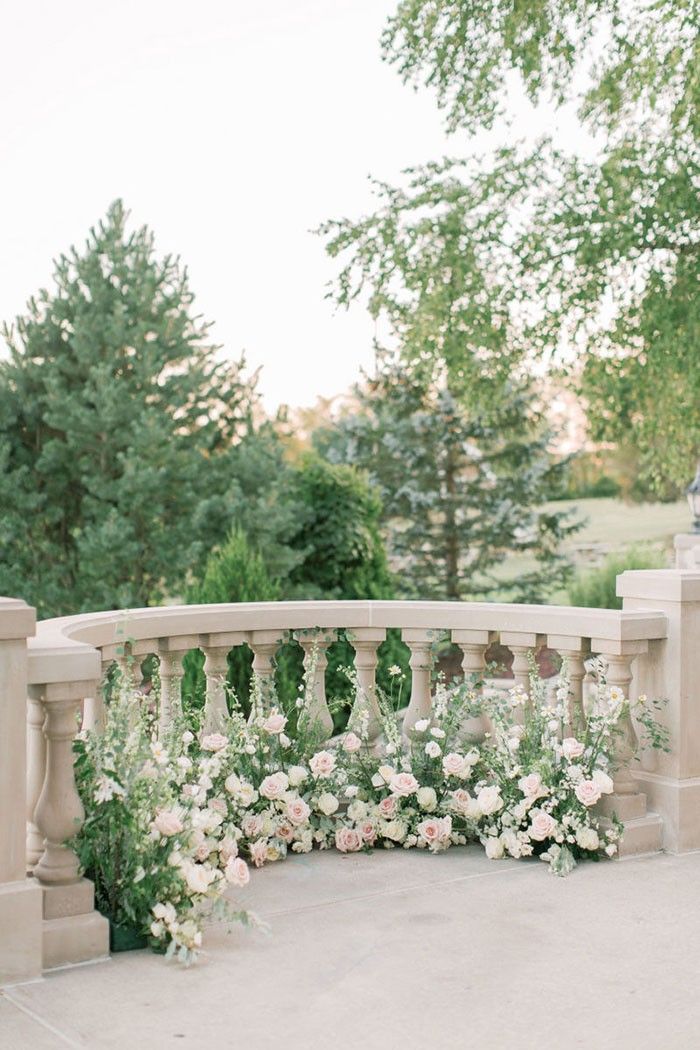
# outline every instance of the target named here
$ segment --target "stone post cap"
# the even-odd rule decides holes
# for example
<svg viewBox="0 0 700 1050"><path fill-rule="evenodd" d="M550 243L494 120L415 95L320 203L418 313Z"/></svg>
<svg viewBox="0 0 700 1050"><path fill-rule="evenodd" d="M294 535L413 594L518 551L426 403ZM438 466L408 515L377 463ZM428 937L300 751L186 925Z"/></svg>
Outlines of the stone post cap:
<svg viewBox="0 0 700 1050"><path fill-rule="evenodd" d="M0 641L26 638L34 635L36 626L36 611L20 599L0 597Z"/></svg>
<svg viewBox="0 0 700 1050"><path fill-rule="evenodd" d="M685 533L683 534L676 534L674 537L674 546L676 550L688 550L696 548L700 551L700 533Z"/></svg>
<svg viewBox="0 0 700 1050"><path fill-rule="evenodd" d="M677 602L700 602L700 569L660 569L658 570L628 570L617 577L616 593L619 597L628 598Z"/></svg>

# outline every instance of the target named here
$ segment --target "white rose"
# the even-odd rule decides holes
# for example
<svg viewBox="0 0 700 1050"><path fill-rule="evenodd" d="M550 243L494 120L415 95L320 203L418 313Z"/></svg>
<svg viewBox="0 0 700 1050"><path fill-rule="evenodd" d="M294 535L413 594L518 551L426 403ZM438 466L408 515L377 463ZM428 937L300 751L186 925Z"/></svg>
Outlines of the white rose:
<svg viewBox="0 0 700 1050"><path fill-rule="evenodd" d="M421 787L416 794L417 801L420 808L426 812L431 812L436 808L437 802L437 796L435 790L431 787Z"/></svg>
<svg viewBox="0 0 700 1050"><path fill-rule="evenodd" d="M591 775L591 779L598 788L602 794L609 794L613 792L614 786L612 778L602 770L596 768Z"/></svg>
<svg viewBox="0 0 700 1050"><path fill-rule="evenodd" d="M493 836L488 836L483 843L486 854L489 859L494 860L503 858L504 854L504 846L500 838Z"/></svg>
<svg viewBox="0 0 700 1050"><path fill-rule="evenodd" d="M355 822L363 821L367 814L367 806L363 801L357 800L350 804L347 811L349 819Z"/></svg>
<svg viewBox="0 0 700 1050"><path fill-rule="evenodd" d="M430 729L430 733L434 738L439 739L444 739L446 734L444 730L438 727L434 727Z"/></svg>
<svg viewBox="0 0 700 1050"><path fill-rule="evenodd" d="M504 804L500 794L499 788L495 786L487 786L482 789L476 797L476 801L482 814L488 816L501 810Z"/></svg>
<svg viewBox="0 0 700 1050"><path fill-rule="evenodd" d="M425 746L425 753L428 757L435 758L439 757L441 753L441 749L439 744L434 740L430 740Z"/></svg>
<svg viewBox="0 0 700 1050"><path fill-rule="evenodd" d="M383 826L382 833L385 837L393 841L400 842L405 838L407 831L406 825L401 820L393 820Z"/></svg>
<svg viewBox="0 0 700 1050"><path fill-rule="evenodd" d="M428 728L430 723L429 719L421 719L416 721L413 728L416 732L421 733L425 732Z"/></svg>
<svg viewBox="0 0 700 1050"><path fill-rule="evenodd" d="M319 796L317 806L324 815L329 816L336 812L339 806L339 802L335 795L329 792L325 792Z"/></svg>
<svg viewBox="0 0 700 1050"><path fill-rule="evenodd" d="M288 770L288 774L289 784L293 787L298 787L308 776L308 772L304 766L293 765Z"/></svg>
<svg viewBox="0 0 700 1050"><path fill-rule="evenodd" d="M576 833L576 841L580 848L589 851L595 851L599 848L600 844L598 833L594 828L583 826Z"/></svg>
<svg viewBox="0 0 700 1050"><path fill-rule="evenodd" d="M443 771L446 777L453 776L461 779L465 779L469 776L471 767L470 764L465 757L457 753L452 752L444 756L442 763Z"/></svg>

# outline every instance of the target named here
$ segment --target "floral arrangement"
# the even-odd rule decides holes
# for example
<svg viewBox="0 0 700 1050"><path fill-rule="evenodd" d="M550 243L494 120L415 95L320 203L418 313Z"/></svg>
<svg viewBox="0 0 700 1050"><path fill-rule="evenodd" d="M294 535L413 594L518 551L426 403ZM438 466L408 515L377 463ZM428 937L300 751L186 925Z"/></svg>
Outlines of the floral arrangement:
<svg viewBox="0 0 700 1050"><path fill-rule="evenodd" d="M484 690L477 681L450 685L438 680L430 718L419 719L405 739L399 727L394 697L377 692L382 734L369 739L370 707L355 681L358 698L351 729L326 743L315 719L312 666L293 711L281 711L266 684L254 682L252 717L246 719L236 703L216 731L196 736L181 718L161 740L143 698L125 683L110 704L104 732L79 738L76 772L88 816L76 842L81 862L95 883L98 904L115 924L136 926L154 947L188 962L200 947L203 921L212 912L251 922L249 914L231 910L224 893L249 882L248 861L256 867L317 848L351 853L374 848L420 848L434 853L469 842L480 842L491 859L539 856L556 875L568 874L580 857L614 856L622 828L613 815L602 815L597 804L613 791L614 755L631 707L619 689L606 685L604 663L591 664L598 684L585 712L572 715L568 680L563 667L553 698L533 667L530 695L516 687L506 693ZM665 748L668 743L645 698L639 698L634 711L652 746ZM476 717L489 728L480 741L471 733Z"/></svg>

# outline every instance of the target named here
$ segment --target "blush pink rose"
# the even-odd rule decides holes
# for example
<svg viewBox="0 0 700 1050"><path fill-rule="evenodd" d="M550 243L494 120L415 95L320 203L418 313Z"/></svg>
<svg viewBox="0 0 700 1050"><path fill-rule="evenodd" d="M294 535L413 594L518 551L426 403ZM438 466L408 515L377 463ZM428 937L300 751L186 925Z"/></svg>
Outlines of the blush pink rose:
<svg viewBox="0 0 700 1050"><path fill-rule="evenodd" d="M548 793L548 789L544 788L540 774L536 773L532 773L518 780L518 787L523 794L528 798L533 799Z"/></svg>
<svg viewBox="0 0 700 1050"><path fill-rule="evenodd" d="M359 829L363 842L369 845L373 845L376 838L376 829L371 821L365 821L360 824Z"/></svg>
<svg viewBox="0 0 700 1050"><path fill-rule="evenodd" d="M573 737L562 739L562 752L567 759L575 759L581 756L585 749L584 744Z"/></svg>
<svg viewBox="0 0 700 1050"><path fill-rule="evenodd" d="M278 825L275 835L280 839L285 842L291 841L294 835L294 830L291 825L285 822Z"/></svg>
<svg viewBox="0 0 700 1050"><path fill-rule="evenodd" d="M226 879L230 884L241 888L248 884L250 877L250 872L248 866L242 858L238 857L232 857L227 861L224 871Z"/></svg>
<svg viewBox="0 0 700 1050"><path fill-rule="evenodd" d="M268 848L268 843L266 839L259 839L249 845L250 852L254 865L259 868L263 866L267 858Z"/></svg>
<svg viewBox="0 0 700 1050"><path fill-rule="evenodd" d="M359 851L364 843L359 832L354 828L344 826L338 829L335 836L335 844L337 849L341 852L352 852Z"/></svg>
<svg viewBox="0 0 700 1050"><path fill-rule="evenodd" d="M285 729L287 722L287 718L279 712L273 712L263 723L263 729L269 733L275 735L281 734Z"/></svg>
<svg viewBox="0 0 700 1050"><path fill-rule="evenodd" d="M202 749L214 752L219 751L226 747L228 743L228 738L221 734L217 733L213 733L203 737L201 744Z"/></svg>
<svg viewBox="0 0 700 1050"><path fill-rule="evenodd" d="M443 770L446 776L454 776L460 778L464 778L468 776L470 771L470 766L465 757L457 753L452 752L444 756L442 763Z"/></svg>
<svg viewBox="0 0 700 1050"><path fill-rule="evenodd" d="M178 834L183 831L183 824L177 813L171 810L163 810L156 814L153 824L163 836L169 837Z"/></svg>
<svg viewBox="0 0 700 1050"><path fill-rule="evenodd" d="M541 810L535 810L531 816L531 823L528 832L530 838L536 841L542 841L553 834L557 826L554 818L549 814Z"/></svg>
<svg viewBox="0 0 700 1050"><path fill-rule="evenodd" d="M336 764L335 756L330 751L320 751L313 755L309 762L309 766L313 775L318 778L329 776L335 768Z"/></svg>
<svg viewBox="0 0 700 1050"><path fill-rule="evenodd" d="M578 800L585 806L591 806L597 803L601 796L601 790L597 782L591 779L586 779L579 782L575 788L575 793Z"/></svg>
<svg viewBox="0 0 700 1050"><path fill-rule="evenodd" d="M264 797L270 800L277 800L281 798L289 788L289 780L284 772L279 771L264 778L260 786L260 794Z"/></svg>
<svg viewBox="0 0 700 1050"><path fill-rule="evenodd" d="M419 786L418 781L411 773L402 772L394 774L390 779L389 784L390 789L395 796L406 797L416 792Z"/></svg>
<svg viewBox="0 0 700 1050"><path fill-rule="evenodd" d="M357 752L361 747L362 743L359 737L354 732L350 732L345 735L343 742L343 747L346 752L351 753Z"/></svg>
<svg viewBox="0 0 700 1050"><path fill-rule="evenodd" d="M263 825L263 818L258 814L247 814L244 819L241 826L244 834L247 838L255 838L261 833Z"/></svg>
<svg viewBox="0 0 700 1050"><path fill-rule="evenodd" d="M310 815L310 808L306 802L300 798L294 798L287 803L286 810L286 816L293 825L298 826L306 822Z"/></svg>
<svg viewBox="0 0 700 1050"><path fill-rule="evenodd" d="M381 800L378 804L378 809L383 818L389 819L393 817L396 811L398 803L395 796L391 795Z"/></svg>

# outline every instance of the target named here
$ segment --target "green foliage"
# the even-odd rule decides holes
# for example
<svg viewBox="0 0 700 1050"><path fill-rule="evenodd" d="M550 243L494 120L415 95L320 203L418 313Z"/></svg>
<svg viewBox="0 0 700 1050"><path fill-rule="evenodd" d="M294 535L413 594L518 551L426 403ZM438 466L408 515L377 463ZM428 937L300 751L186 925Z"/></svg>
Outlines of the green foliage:
<svg viewBox="0 0 700 1050"><path fill-rule="evenodd" d="M404 597L461 600L509 590L514 600L537 601L567 577L568 563L558 550L560 541L574 530L568 514L537 509L559 468L552 465L546 451L548 434L529 406L528 391L503 387L497 403L488 413L469 408L448 391L435 385L427 387L398 363L386 361L383 372L362 391L358 391L361 412L343 419L335 430L316 433L315 440L329 458L356 462L369 471L381 491L391 553L401 570L397 582ZM533 571L505 581L494 572L509 551L534 553L538 565Z"/></svg>
<svg viewBox="0 0 700 1050"><path fill-rule="evenodd" d="M192 586L189 600L195 604L271 601L278 600L280 591L279 581L271 577L261 555L252 548L243 529L239 526L233 529L224 544L210 555L201 582Z"/></svg>
<svg viewBox="0 0 700 1050"><path fill-rule="evenodd" d="M37 606L40 616L94 609L145 605L176 593L189 569L223 536L234 512L228 486L236 444L251 428L253 389L241 378L240 365L222 361L208 337L208 326L195 314L186 272L176 257L155 257L153 236L146 227L128 233L125 207L118 200L91 234L83 251L73 250L56 260L53 291L42 290L13 328L3 330L10 354L0 365L0 591L20 595Z"/></svg>
<svg viewBox="0 0 700 1050"><path fill-rule="evenodd" d="M291 497L299 507L298 528L291 541L293 549L303 552L303 558L290 575L291 588L305 597L320 599L372 599L385 598L391 596L391 583L384 546L380 533L381 503L377 490L371 486L366 475L353 465L331 464L312 452L304 456L293 477Z"/></svg>
<svg viewBox="0 0 700 1050"><path fill-rule="evenodd" d="M616 584L617 576L628 570L654 569L667 567L667 559L657 551L647 548L631 547L624 551L609 556L599 568L580 572L571 583L568 593L570 604L576 606L610 609L622 609L622 599L616 595Z"/></svg>
<svg viewBox="0 0 700 1050"><path fill-rule="evenodd" d="M527 305L528 330L523 341L544 356L565 348L567 371L575 354L580 386L588 401L593 438L620 442L640 450L640 482L668 499L669 483L677 490L689 481L700 446L700 385L698 283L700 80L699 20L696 0L656 0L652 3L624 3L619 0L533 0L525 5L499 0L467 5L460 0L402 0L382 37L385 57L397 66L404 80L429 86L447 113L448 127L473 133L491 126L505 113L508 93L518 80L532 101L578 102L581 122L596 137L598 156L591 164L539 142L528 158L497 154L492 171L504 175L509 164L516 184L528 177L535 192L531 204L507 219L504 240L515 261L508 276L514 300ZM491 228L492 222L475 211L468 235L476 241ZM484 176L468 176L466 193L483 184Z"/></svg>

